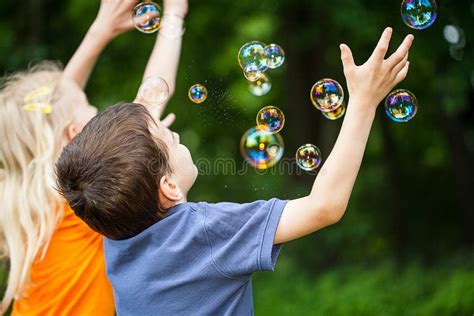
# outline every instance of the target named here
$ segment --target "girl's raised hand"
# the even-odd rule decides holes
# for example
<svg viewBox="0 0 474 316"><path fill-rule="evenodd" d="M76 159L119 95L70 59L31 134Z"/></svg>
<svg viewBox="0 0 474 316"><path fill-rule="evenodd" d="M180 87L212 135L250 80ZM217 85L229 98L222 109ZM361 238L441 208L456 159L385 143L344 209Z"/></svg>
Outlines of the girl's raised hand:
<svg viewBox="0 0 474 316"><path fill-rule="evenodd" d="M345 43L340 45L342 61L350 98L360 101L351 103L375 109L383 98L399 83L405 79L409 70L408 54L414 40L414 36L410 34L404 40L397 50L389 58L385 59L391 38L393 32L391 28L386 28L370 58L364 64L359 66L355 65L351 50Z"/></svg>
<svg viewBox="0 0 474 316"><path fill-rule="evenodd" d="M138 3L137 0L101 0L99 11L93 25L95 31L113 38L120 34L135 28L132 19L132 11L135 5ZM144 22L156 13L151 13L147 16L145 15L141 17ZM140 22L139 18L136 22Z"/></svg>

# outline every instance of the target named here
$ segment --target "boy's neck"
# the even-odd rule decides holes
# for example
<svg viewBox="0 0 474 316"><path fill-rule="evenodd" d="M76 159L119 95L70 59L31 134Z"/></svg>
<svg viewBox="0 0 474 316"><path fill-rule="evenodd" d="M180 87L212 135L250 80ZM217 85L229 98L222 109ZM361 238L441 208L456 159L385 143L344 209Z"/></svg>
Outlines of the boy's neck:
<svg viewBox="0 0 474 316"><path fill-rule="evenodd" d="M180 204L188 202L187 201L187 196L183 196L183 198L179 200L175 201L167 201L163 203L162 203L164 208L166 209L170 209L175 206Z"/></svg>

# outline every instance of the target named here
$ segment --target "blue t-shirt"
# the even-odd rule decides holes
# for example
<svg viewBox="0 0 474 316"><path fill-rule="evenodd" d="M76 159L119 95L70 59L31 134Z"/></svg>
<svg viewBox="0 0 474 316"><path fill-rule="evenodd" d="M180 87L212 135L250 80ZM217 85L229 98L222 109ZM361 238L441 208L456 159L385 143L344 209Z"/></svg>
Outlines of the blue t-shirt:
<svg viewBox="0 0 474 316"><path fill-rule="evenodd" d="M116 310L119 315L253 315L252 285L250 277L253 272L264 271L273 271L282 245L272 245L280 217L287 201L274 199L267 201L258 201L246 204L224 203L211 204L207 203L182 203L170 209L165 218L133 237L125 240L112 240L105 238L105 257L107 273L113 287Z"/></svg>

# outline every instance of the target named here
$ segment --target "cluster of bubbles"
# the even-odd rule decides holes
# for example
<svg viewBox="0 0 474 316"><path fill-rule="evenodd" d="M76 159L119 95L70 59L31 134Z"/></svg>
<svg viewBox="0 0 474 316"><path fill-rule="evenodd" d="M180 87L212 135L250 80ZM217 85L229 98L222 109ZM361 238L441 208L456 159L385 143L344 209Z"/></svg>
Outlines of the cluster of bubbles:
<svg viewBox="0 0 474 316"><path fill-rule="evenodd" d="M322 160L322 156L319 148L312 144L305 144L297 149L296 154L296 162L300 168L306 171L310 171L314 170L320 166Z"/></svg>
<svg viewBox="0 0 474 316"><path fill-rule="evenodd" d="M275 44L266 45L259 41L253 41L243 44L238 53L238 61L245 77L249 83L249 89L251 93L257 96L262 96L268 93L271 89L271 82L269 76L265 72L269 69L274 69L279 67L284 63L285 57L285 52L279 45Z"/></svg>
<svg viewBox="0 0 474 316"><path fill-rule="evenodd" d="M151 106L155 106L163 104L168 101L169 95L169 86L167 82L163 78L159 77L150 77L145 79L142 83L140 87L137 95L137 99L147 105Z"/></svg>
<svg viewBox="0 0 474 316"><path fill-rule="evenodd" d="M399 89L390 93L387 97L385 103L385 111L388 117L392 120L396 122L408 122L416 115L418 106L418 102L414 94L407 90L403 89Z"/></svg>
<svg viewBox="0 0 474 316"><path fill-rule="evenodd" d="M278 163L284 154L284 144L283 139L279 133L285 125L285 114L276 106L266 106L259 111L256 118L257 126L247 130L241 138L240 147L241 154L246 162L257 169L267 169ZM271 90L271 81L266 71L270 69L278 68L284 63L285 57L284 49L275 44L266 45L259 41L250 41L241 47L238 54L238 61L245 77L249 83L249 91L256 96L263 96ZM333 120L341 118L346 113L346 105L344 101L344 92L340 84L332 79L321 79L313 85L310 94L311 103L328 119ZM403 0L401 7L401 13L404 23L413 29L422 30L432 26L438 15L436 0ZM414 94L404 88L391 92L387 97L385 103L385 111L389 118L396 122L409 122L417 113L418 103ZM317 169L322 161L322 154L318 147L312 144L304 144L297 149L295 158L298 166L303 170L310 171ZM205 100L207 92L202 85L194 85L189 92L190 99L194 102L199 103ZM457 41L450 35L449 30L445 30L445 36L448 41Z"/></svg>
<svg viewBox="0 0 474 316"><path fill-rule="evenodd" d="M143 33L150 34L158 31L160 28L162 16L162 10L160 6L154 2L150 1L139 2L133 9L132 12L132 20L134 25L136 29Z"/></svg>
<svg viewBox="0 0 474 316"><path fill-rule="evenodd" d="M52 112L52 107L51 102L52 92L51 88L47 87L48 86L44 86L33 90L24 97L23 101L24 103L22 107L24 111L30 112L34 112L44 114L48 114Z"/></svg>
<svg viewBox="0 0 474 316"><path fill-rule="evenodd" d="M322 112L325 117L331 120L335 120L340 118L344 115L346 108L344 101L344 92L340 84L336 81L332 79L321 79L313 85L312 89L311 87L310 98L312 103L316 108Z"/></svg>
<svg viewBox="0 0 474 316"><path fill-rule="evenodd" d="M437 6L435 0L403 0L401 7L401 15L403 20L405 24L411 28L418 30L422 30L427 28L431 26L435 21L438 15L438 11Z"/></svg>
<svg viewBox="0 0 474 316"><path fill-rule="evenodd" d="M272 167L279 162L283 155L284 151L284 144L283 139L279 133L285 125L285 115L278 107L270 105L262 108L257 114L256 120L257 126L249 129L244 134L241 139L240 148L241 153L245 161L250 165L255 168L262 170Z"/></svg>
<svg viewBox="0 0 474 316"><path fill-rule="evenodd" d="M208 92L205 86L204 86L200 84L195 84L189 88L188 95L189 99L193 102L197 104L199 104L203 102L207 99Z"/></svg>

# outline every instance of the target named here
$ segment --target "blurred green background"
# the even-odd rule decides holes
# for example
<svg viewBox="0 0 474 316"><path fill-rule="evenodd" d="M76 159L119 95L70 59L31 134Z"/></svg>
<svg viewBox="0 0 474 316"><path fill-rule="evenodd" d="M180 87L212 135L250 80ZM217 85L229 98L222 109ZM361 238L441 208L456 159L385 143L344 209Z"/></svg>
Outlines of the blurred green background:
<svg viewBox="0 0 474 316"><path fill-rule="evenodd" d="M297 148L304 143L315 143L327 158L343 121L328 121L310 103L309 92L312 85L321 78L333 78L345 86L338 44L345 41L352 49L357 63L367 60L385 25L395 28L391 52L407 33L413 32L416 38L410 57L411 64L409 76L399 87L413 91L419 100L418 115L408 124L394 123L387 118L381 105L373 127L363 164L345 216L338 224L284 246L275 273L264 273L254 276L254 302L257 315L472 315L474 311L474 205L474 53L473 49L474 1L438 1L439 16L435 24L427 30L413 31L403 24L400 15L400 1L360 0L263 0L257 1L191 0L176 91L168 109L178 115L174 127L193 154L194 159L234 158L241 165L239 145L241 135L255 124L255 114L263 105L276 105L284 111L287 121L282 133L285 143L285 157L292 158ZM94 18L99 6L99 0L35 0L15 1L0 1L0 69L3 74L26 68L29 63L45 59L58 60L66 64ZM101 57L86 90L91 103L102 109L116 102L134 99L155 37L132 31L114 40ZM314 176L303 174L258 173L251 169L242 175L224 174L201 175L190 194L190 200L243 202L274 197L293 199L309 193ZM236 58L240 45L252 40L280 44L286 50L286 63L280 68L269 72L273 85L272 91L265 97L256 97L250 94ZM209 91L208 100L200 105L192 104L187 97L188 88L195 83L204 84ZM460 37L457 43L449 43L443 34L447 25L456 26Z"/></svg>

